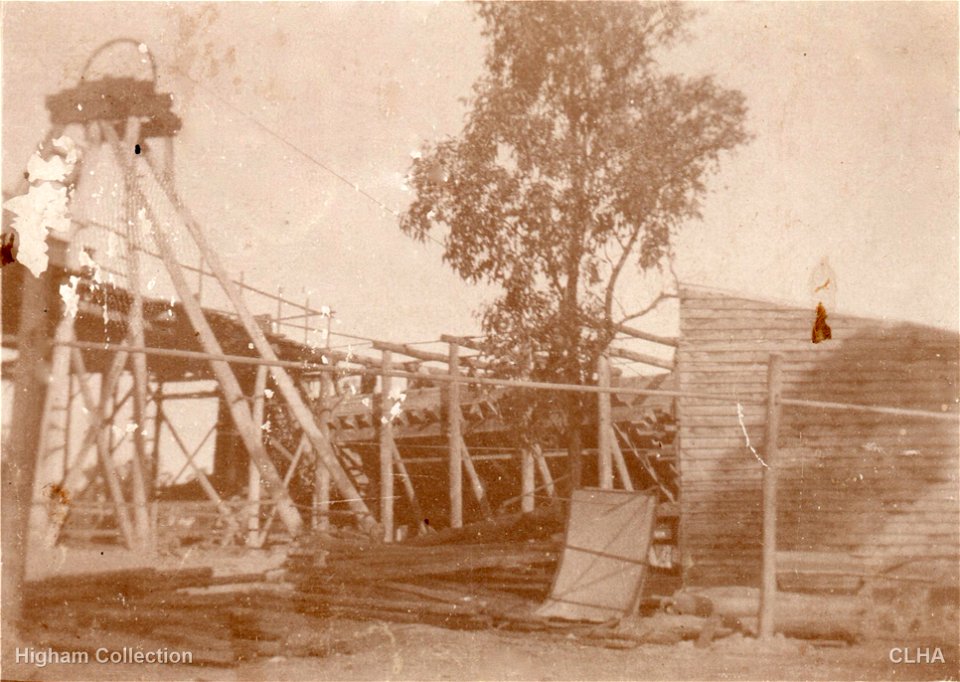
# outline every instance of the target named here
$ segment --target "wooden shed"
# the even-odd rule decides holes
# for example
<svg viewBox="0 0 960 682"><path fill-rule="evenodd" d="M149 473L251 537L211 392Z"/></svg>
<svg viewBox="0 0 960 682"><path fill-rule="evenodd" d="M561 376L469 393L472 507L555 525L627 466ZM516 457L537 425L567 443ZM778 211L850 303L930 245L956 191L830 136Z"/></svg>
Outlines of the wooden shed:
<svg viewBox="0 0 960 682"><path fill-rule="evenodd" d="M816 316L815 310L687 285L681 289L680 316L681 340L676 357L680 391L731 394L743 400L741 404L686 397L678 403L681 519L680 539L686 585L759 585L761 568L761 483L768 363L771 352L783 355L783 398L889 406L957 415L959 335L927 326L827 313L833 338L814 345L811 334ZM865 576L904 568L927 579L942 570L944 585L954 580L960 552L958 485L958 429L956 420L784 405L779 433L778 551L800 555L849 558Z"/></svg>

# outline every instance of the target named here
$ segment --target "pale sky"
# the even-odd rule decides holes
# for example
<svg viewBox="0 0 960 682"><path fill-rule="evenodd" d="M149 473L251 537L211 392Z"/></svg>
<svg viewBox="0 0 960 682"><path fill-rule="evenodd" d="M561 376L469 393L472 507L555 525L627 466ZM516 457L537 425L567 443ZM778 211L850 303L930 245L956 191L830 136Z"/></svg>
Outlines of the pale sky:
<svg viewBox="0 0 960 682"><path fill-rule="evenodd" d="M483 45L472 8L463 3L190 4L184 3L3 3L3 189L11 192L48 124L43 97L75 84L84 61L99 44L116 37L132 37L147 44L160 63L159 89L173 93L184 127L176 142L177 186L232 271L254 285L334 308L341 323L335 329L397 341L418 341L479 330L472 313L490 292L464 284L440 262L440 246L416 243L399 233L397 218L262 130L251 117L290 141L391 208L401 211L412 198L402 184L413 151L426 141L459 131L466 109L462 101L480 71ZM676 245L681 280L809 305L810 273L825 256L837 275L837 311L958 328L957 3L869 3L708 3L692 27L693 40L663 57L668 68L691 74L713 73L721 84L746 93L753 142L724 159L705 203L704 220L688 223ZM641 326L667 332L675 322L668 305L661 317ZM203 90L176 72L176 68L202 83Z"/></svg>

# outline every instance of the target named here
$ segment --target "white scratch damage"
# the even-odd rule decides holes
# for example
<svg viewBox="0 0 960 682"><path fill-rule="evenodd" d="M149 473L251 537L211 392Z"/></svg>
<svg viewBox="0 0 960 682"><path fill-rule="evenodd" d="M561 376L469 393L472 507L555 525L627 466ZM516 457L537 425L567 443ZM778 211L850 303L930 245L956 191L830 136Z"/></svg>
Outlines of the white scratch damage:
<svg viewBox="0 0 960 682"><path fill-rule="evenodd" d="M153 234L154 227L152 222L148 217L146 208L142 207L138 209L137 218L143 234Z"/></svg>
<svg viewBox="0 0 960 682"><path fill-rule="evenodd" d="M750 438L745 425L744 418L744 414L742 404L738 402L737 405L737 415L739 424L745 439L746 447L752 452L759 463L764 467L768 467L767 463L762 458L756 450L751 444Z"/></svg>
<svg viewBox="0 0 960 682"><path fill-rule="evenodd" d="M77 144L69 137L65 135L54 140L52 145L56 153L45 159L41 154L42 148L34 153L27 165L27 178L31 185L26 193L12 198L5 202L2 207L14 213L13 228L19 233L20 243L17 259L38 278L48 267L48 258L46 241L48 232L68 233L71 225L68 203L69 191L65 183L74 170L78 159Z"/></svg>
<svg viewBox="0 0 960 682"><path fill-rule="evenodd" d="M92 270L92 279L95 285L100 285L103 281L100 265L83 249L79 254L78 258L80 266L83 268L88 268Z"/></svg>
<svg viewBox="0 0 960 682"><path fill-rule="evenodd" d="M390 409L388 415L381 417L382 424L387 424L392 422L397 419L403 410L403 403L406 399L407 396L403 389L397 388L393 388L387 396L394 402Z"/></svg>
<svg viewBox="0 0 960 682"><path fill-rule="evenodd" d="M80 298L77 290L80 278L76 276L70 276L68 283L59 285L59 293L64 304L64 315L71 318L77 317Z"/></svg>

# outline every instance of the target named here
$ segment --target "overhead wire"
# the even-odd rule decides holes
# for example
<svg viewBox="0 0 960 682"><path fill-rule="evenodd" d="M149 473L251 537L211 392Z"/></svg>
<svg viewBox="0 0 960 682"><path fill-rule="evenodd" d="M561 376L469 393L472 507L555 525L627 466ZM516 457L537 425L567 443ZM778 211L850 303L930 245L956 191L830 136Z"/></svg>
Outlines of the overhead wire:
<svg viewBox="0 0 960 682"><path fill-rule="evenodd" d="M253 115L221 94L203 84L182 69L174 66L172 70L187 79L200 89L212 96L220 102L245 118L268 135L297 153L304 158L353 189L362 196L398 219L401 215L400 211L391 207L363 188L357 183L352 181L340 172L334 169L283 135L263 123ZM441 246L445 246L442 242L427 233L426 238Z"/></svg>

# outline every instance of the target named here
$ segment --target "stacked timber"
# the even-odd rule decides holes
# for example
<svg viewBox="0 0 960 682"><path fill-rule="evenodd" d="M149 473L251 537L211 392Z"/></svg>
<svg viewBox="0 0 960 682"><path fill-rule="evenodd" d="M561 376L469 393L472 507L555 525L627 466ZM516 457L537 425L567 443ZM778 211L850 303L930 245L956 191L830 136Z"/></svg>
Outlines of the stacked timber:
<svg viewBox="0 0 960 682"><path fill-rule="evenodd" d="M581 643L618 649L635 647L643 643L667 643L697 638L708 619L690 615L658 614L657 619L635 619L622 623L615 619L603 624L563 621L534 615L549 594L563 549L563 515L561 510L548 508L531 513L510 515L393 544L381 543L343 528L305 537L287 557L287 580L295 586L300 611L314 615L428 624L457 629L495 628L501 631L534 633L538 636L572 638Z"/></svg>
<svg viewBox="0 0 960 682"><path fill-rule="evenodd" d="M287 559L288 580L296 587L302 607L311 612L358 618L430 623L447 627L471 629L495 626L533 626L540 622L531 614L549 592L562 548L563 515L561 510L548 508L529 514L514 514L418 537L402 543L386 544L343 530L306 536Z"/></svg>
<svg viewBox="0 0 960 682"><path fill-rule="evenodd" d="M503 540L505 529L514 528L514 519L501 523L494 522L423 537L406 543L382 544L363 537L323 534L308 537L287 557L287 578L296 588L301 607L311 612L351 617L430 623L450 627L471 629L533 620L532 611L548 594L561 550L561 541L549 537ZM499 537L501 541L477 541L488 537Z"/></svg>
<svg viewBox="0 0 960 682"><path fill-rule="evenodd" d="M274 581L268 573L217 576L211 567L168 571L137 569L59 577L28 583L25 590L25 613L30 614L29 621L23 624L25 637L40 647L63 651L88 650L92 656L96 649L107 645L112 649L190 651L195 664L224 666L261 656L273 656L290 648L286 643L291 634L291 624L307 617L298 615L285 594L265 588ZM209 588L228 591L196 593ZM238 590L240 585L253 589Z"/></svg>

